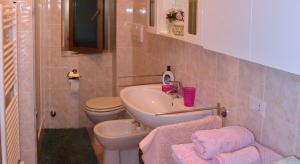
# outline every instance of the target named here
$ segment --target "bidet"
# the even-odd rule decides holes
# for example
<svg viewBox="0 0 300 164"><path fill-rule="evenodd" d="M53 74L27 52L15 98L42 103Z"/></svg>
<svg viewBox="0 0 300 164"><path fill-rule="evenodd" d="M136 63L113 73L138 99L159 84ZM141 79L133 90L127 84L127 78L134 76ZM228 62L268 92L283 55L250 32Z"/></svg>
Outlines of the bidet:
<svg viewBox="0 0 300 164"><path fill-rule="evenodd" d="M149 131L145 128L140 127L135 120L131 119L122 119L124 120L119 120L105 121L96 125L94 128L94 132L98 141L104 146L104 164L118 164L123 163L138 164L138 143L147 135Z"/></svg>

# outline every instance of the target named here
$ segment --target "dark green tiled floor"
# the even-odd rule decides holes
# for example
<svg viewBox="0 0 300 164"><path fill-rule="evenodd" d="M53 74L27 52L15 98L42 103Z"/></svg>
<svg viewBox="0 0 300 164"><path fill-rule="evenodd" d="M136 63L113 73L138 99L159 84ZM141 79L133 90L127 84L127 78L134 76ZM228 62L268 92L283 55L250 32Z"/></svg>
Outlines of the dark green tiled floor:
<svg viewBox="0 0 300 164"><path fill-rule="evenodd" d="M91 144L89 138L87 129L45 129L44 138L43 138L41 151L39 154L39 164L97 164L98 162Z"/></svg>

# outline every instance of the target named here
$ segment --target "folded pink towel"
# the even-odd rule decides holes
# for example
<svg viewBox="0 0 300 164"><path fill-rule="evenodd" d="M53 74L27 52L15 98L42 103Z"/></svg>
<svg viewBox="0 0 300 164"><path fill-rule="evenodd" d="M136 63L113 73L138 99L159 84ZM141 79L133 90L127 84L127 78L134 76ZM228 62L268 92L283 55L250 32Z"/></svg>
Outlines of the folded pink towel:
<svg viewBox="0 0 300 164"><path fill-rule="evenodd" d="M252 146L250 146L231 153L223 153L216 156L217 163L222 164L260 164L262 163L261 158L259 152L256 147Z"/></svg>
<svg viewBox="0 0 300 164"><path fill-rule="evenodd" d="M195 149L194 151L194 146L192 143L190 144L172 145L171 150L172 148L172 157L175 161L178 164L206 164L210 163L211 164L216 164L220 162L215 158L213 159L215 160L204 160L196 154ZM279 154L278 154L266 147L257 143L254 144L258 151L262 161L262 164L271 164L283 158L284 157ZM243 161L239 161L238 164L244 164L244 158ZM168 163L175 163L170 161ZM251 151L253 150L252 148Z"/></svg>
<svg viewBox="0 0 300 164"><path fill-rule="evenodd" d="M272 164L276 161L277 161L283 158L283 156L277 153L272 150L271 149L259 144L260 143L255 143L254 145L258 150L261 157L262 163L263 164Z"/></svg>
<svg viewBox="0 0 300 164"><path fill-rule="evenodd" d="M236 126L229 126L231 127L220 128L222 129L204 130L198 131L193 134L191 138L194 144L194 148L199 156L204 159L211 159L217 155L221 153L226 153L235 151L248 146L254 143L254 135L247 129L242 127Z"/></svg>
<svg viewBox="0 0 300 164"><path fill-rule="evenodd" d="M184 144L174 145L170 148L172 148L172 156L174 160L175 160L177 164L217 164L210 160L204 160L199 157L196 153L193 147L194 147L194 144L190 143L191 144Z"/></svg>

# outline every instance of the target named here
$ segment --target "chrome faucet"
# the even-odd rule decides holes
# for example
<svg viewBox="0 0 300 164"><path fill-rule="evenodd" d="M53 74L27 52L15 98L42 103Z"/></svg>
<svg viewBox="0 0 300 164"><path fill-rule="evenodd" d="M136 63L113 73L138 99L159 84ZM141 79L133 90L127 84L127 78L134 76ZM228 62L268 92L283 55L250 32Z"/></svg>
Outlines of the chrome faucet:
<svg viewBox="0 0 300 164"><path fill-rule="evenodd" d="M178 98L182 97L182 88L183 90L182 83L179 81L170 81L170 83L174 85L174 88L171 90L166 92L166 94L172 96L174 98Z"/></svg>
<svg viewBox="0 0 300 164"><path fill-rule="evenodd" d="M177 94L179 93L174 93L174 89L171 90L166 92L165 93L170 96L174 99L176 98L180 98L181 97Z"/></svg>

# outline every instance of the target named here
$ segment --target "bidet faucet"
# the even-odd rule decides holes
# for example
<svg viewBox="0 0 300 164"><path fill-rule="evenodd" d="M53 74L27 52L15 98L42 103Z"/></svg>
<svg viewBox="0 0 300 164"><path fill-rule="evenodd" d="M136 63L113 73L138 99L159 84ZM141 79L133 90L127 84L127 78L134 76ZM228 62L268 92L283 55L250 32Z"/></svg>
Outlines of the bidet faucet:
<svg viewBox="0 0 300 164"><path fill-rule="evenodd" d="M133 120L132 123L133 124L137 127L141 127L140 121L139 123L137 120Z"/></svg>

